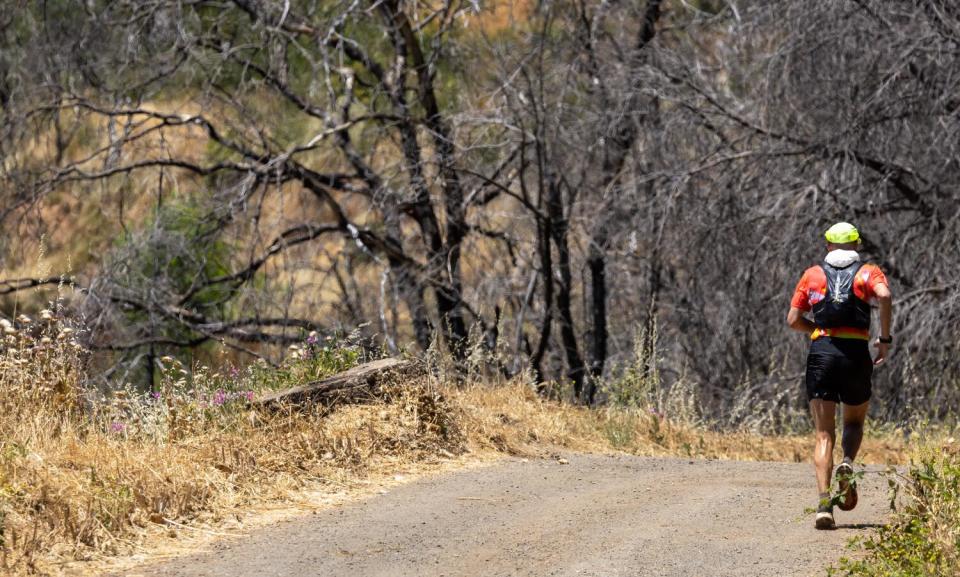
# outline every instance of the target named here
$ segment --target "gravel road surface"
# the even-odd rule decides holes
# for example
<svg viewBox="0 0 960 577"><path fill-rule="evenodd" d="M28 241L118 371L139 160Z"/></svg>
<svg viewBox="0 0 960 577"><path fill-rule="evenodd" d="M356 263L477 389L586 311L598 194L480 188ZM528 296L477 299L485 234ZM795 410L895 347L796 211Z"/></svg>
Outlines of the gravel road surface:
<svg viewBox="0 0 960 577"><path fill-rule="evenodd" d="M813 517L802 511L816 502L812 468L809 464L764 463L636 458L620 456L591 456L572 454L567 465L553 460L516 460L413 482L372 498L283 522L240 539L220 542L211 551L129 571L126 575L177 577L358 576L793 576L825 575L825 568L843 556L845 541L886 520L886 491L877 475L868 474L861 484L860 502L855 512L837 512L838 530L825 532L813 530Z"/></svg>

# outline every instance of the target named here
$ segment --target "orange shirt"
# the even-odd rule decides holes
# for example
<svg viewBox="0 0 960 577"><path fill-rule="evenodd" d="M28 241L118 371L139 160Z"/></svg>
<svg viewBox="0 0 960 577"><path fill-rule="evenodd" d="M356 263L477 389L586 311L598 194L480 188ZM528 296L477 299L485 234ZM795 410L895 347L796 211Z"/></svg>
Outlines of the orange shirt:
<svg viewBox="0 0 960 577"><path fill-rule="evenodd" d="M817 265L807 269L798 283L791 300L791 307L807 312L811 310L812 306L824 298L827 290L825 273L821 267ZM864 264L859 270L854 280L853 291L857 298L872 304L876 296L876 286L887 284L887 279L878 266L871 264ZM869 339L869 334L866 330L850 327L835 327L826 329L817 328L810 337L815 339L821 336L829 336L843 338L850 338Z"/></svg>

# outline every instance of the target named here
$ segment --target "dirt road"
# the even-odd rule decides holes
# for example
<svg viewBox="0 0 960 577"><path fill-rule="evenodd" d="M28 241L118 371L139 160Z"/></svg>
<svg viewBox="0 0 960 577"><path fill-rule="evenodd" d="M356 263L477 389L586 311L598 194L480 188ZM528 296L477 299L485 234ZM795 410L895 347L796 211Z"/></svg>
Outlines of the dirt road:
<svg viewBox="0 0 960 577"><path fill-rule="evenodd" d="M885 520L885 492L877 475L868 475L862 484L860 504L853 513L838 512L838 531L815 532L811 516L802 511L815 503L811 465L799 464L699 461L568 455L569 465L549 460L514 461L410 483L371 499L323 511L262 530L242 540L221 543L210 552L126 573L147 576L508 576L752 576L825 575L824 569L843 555L846 540Z"/></svg>

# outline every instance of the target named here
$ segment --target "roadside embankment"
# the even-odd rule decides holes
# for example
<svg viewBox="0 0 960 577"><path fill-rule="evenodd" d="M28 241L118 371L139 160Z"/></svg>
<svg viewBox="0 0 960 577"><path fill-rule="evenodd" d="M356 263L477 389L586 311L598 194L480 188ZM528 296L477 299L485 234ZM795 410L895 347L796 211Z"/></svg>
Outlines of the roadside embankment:
<svg viewBox="0 0 960 577"><path fill-rule="evenodd" d="M303 352L278 369L260 365L216 371L205 367L186 368L166 358L159 386L153 392L115 391L105 396L86 384L85 355L70 331L45 318L28 331L10 332L0 356L0 568L9 573L53 573L66 562L127 555L189 531L217 532L222 524L264 505L298 502L304 494L335 493L412 469L468 464L504 455L551 457L558 450L639 455L796 462L806 460L810 442L805 435L768 437L746 432L717 433L645 407L591 409L543 399L527 381L450 385L432 374L383 386L378 396L369 402L332 408L320 405L304 410L254 410L247 401L265 387L273 389L340 371L358 362L358 352L348 347L317 346ZM862 460L875 463L902 463L907 451L897 436L867 439Z"/></svg>

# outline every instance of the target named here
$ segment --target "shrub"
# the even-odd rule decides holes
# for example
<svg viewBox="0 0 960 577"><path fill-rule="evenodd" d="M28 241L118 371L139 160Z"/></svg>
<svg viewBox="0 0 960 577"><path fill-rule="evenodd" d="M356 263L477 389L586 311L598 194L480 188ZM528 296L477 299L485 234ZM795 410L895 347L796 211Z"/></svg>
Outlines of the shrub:
<svg viewBox="0 0 960 577"><path fill-rule="evenodd" d="M960 456L956 452L927 449L921 451L915 463L911 465L902 485L891 476L892 505L894 505L899 487L903 487L902 506L892 523L881 528L871 537L853 542L853 546L867 552L866 557L857 560L843 559L839 568L831 571L831 575L844 575L860 577L896 577L953 576L960 575Z"/></svg>

